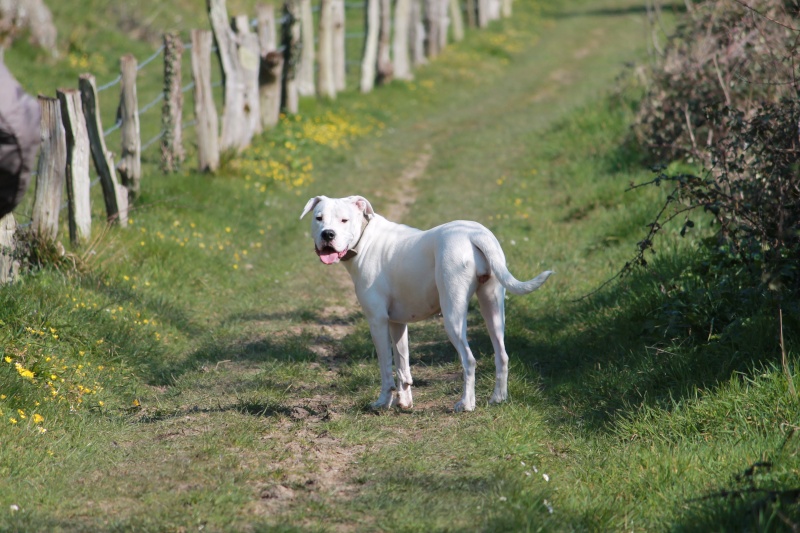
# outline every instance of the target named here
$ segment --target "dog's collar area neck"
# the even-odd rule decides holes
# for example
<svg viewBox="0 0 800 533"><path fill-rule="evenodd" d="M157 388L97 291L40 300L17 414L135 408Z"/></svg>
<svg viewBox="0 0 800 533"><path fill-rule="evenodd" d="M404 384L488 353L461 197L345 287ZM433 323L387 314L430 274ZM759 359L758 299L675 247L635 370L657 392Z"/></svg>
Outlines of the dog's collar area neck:
<svg viewBox="0 0 800 533"><path fill-rule="evenodd" d="M344 256L339 260L344 261L348 261L352 259L359 253L359 249L358 249L360 242L369 223L370 219L365 213L362 220L361 232L358 239L354 245L350 247Z"/></svg>

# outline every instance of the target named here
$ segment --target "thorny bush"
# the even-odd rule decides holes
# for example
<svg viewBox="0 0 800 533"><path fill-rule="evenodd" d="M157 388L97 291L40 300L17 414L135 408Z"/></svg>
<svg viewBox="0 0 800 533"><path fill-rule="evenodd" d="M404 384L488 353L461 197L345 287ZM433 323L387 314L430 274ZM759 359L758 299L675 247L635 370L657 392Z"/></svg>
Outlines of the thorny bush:
<svg viewBox="0 0 800 533"><path fill-rule="evenodd" d="M646 238L641 241L636 259L624 267L623 273L638 265L646 265L646 252L654 251L653 239L667 221L682 219L682 235L695 224L688 214L703 210L717 229L713 238L706 239L706 260L694 275L710 268L716 273L727 272L728 292L719 296L739 301L777 297L786 302L788 297L800 295L798 260L800 256L800 178L798 170L800 107L794 57L800 37L797 4L767 0L744 5L730 0L698 3L669 44L658 70L653 75L651 88L641 106L634 130L653 158L667 163L682 159L704 169L696 173L667 173L664 165L657 165L655 179L632 187L668 185L672 187Z"/></svg>

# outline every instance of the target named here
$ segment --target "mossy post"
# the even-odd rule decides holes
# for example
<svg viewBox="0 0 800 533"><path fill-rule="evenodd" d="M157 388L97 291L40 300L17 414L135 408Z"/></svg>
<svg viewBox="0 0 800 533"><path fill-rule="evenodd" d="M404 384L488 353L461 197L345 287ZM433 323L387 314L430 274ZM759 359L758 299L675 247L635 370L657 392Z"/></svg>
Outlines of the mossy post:
<svg viewBox="0 0 800 533"><path fill-rule="evenodd" d="M164 34L164 103L162 109L162 128L164 132L161 142L161 150L162 154L161 165L163 171L168 173L178 171L185 157L182 141L182 112L183 106L181 61L184 47L179 35L172 33Z"/></svg>
<svg viewBox="0 0 800 533"><path fill-rule="evenodd" d="M98 111L99 107L95 77L90 74L82 74L79 79L79 85L84 116L85 117L92 157L102 187L108 222L117 223L123 227L127 226L128 190L117 181L116 170L112 155L107 149L105 144L101 119Z"/></svg>

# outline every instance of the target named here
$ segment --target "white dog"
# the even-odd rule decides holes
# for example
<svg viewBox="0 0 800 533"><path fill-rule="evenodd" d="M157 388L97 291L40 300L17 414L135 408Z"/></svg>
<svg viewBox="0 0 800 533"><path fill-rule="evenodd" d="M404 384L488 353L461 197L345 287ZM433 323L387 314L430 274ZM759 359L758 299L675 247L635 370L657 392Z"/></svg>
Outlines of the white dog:
<svg viewBox="0 0 800 533"><path fill-rule="evenodd" d="M316 252L322 262L329 265L342 261L353 281L357 297L367 318L380 365L381 391L378 400L371 405L375 408L387 408L393 405L411 409L412 402L407 325L441 312L448 337L457 350L464 369L464 389L462 399L455 404L454 411L472 411L475 407L475 360L469 348L466 335L468 303L473 294L477 293L481 314L486 322L495 353L496 381L490 403L498 403L507 399L508 358L504 345L504 298L506 289L515 294L527 294L539 288L553 272L547 270L528 282L517 281L508 271L500 244L490 231L476 222L455 221L424 231L392 222L375 213L369 201L359 195L336 199L318 196L308 201L300 217L313 210L312 231ZM394 352L397 384L393 381L391 357Z"/></svg>

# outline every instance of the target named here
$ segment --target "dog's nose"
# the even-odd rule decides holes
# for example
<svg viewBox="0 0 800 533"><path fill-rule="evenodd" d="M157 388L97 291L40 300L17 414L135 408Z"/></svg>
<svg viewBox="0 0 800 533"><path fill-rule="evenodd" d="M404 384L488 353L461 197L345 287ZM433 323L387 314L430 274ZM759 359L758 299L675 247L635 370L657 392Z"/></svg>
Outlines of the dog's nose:
<svg viewBox="0 0 800 533"><path fill-rule="evenodd" d="M321 236L323 240L330 242L330 241L334 240L336 235L334 231L330 229L326 229L321 232Z"/></svg>

